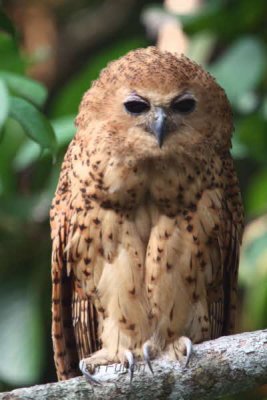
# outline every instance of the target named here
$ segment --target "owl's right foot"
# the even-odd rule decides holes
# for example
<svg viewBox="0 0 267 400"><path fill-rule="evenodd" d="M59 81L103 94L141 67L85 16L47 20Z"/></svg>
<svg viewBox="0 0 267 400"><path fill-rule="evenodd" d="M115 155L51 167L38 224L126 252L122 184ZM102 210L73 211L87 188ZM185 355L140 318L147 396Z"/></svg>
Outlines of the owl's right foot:
<svg viewBox="0 0 267 400"><path fill-rule="evenodd" d="M79 363L79 368L88 383L95 385L93 384L101 385L101 382L96 379L93 375L98 367L102 365L107 365L113 362L109 359L108 355L108 351L104 348L102 348L91 355L90 357L81 359Z"/></svg>
<svg viewBox="0 0 267 400"><path fill-rule="evenodd" d="M130 384L133 379L136 362L135 362L137 358L140 359L140 353L139 351L135 358L135 353L128 349L125 350L121 349L118 359L111 359L108 355L107 349L103 348L94 353L89 357L80 360L79 365L80 370L87 381L89 383L93 385L101 385L101 382L96 379L93 375L96 371L101 365L105 365L112 364L119 361L128 369L130 376ZM143 346L143 358L151 371L153 374L153 370L151 365L152 347L148 341Z"/></svg>
<svg viewBox="0 0 267 400"><path fill-rule="evenodd" d="M96 384L97 385L101 385L101 382L94 378L92 374L93 374L94 370L93 372L90 372L90 368L87 366L86 359L81 359L79 363L79 368L86 380L86 381L92 385Z"/></svg>

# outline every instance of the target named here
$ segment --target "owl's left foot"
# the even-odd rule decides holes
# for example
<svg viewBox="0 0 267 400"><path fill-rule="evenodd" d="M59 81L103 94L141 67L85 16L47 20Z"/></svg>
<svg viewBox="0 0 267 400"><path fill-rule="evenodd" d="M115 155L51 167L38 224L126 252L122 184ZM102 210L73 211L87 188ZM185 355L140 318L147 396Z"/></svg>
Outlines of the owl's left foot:
<svg viewBox="0 0 267 400"><path fill-rule="evenodd" d="M181 336L181 337L172 343L168 345L166 352L173 359L177 359L181 362L185 357L184 368L186 368L188 364L188 363L193 352L193 346L192 342L189 338L185 336Z"/></svg>

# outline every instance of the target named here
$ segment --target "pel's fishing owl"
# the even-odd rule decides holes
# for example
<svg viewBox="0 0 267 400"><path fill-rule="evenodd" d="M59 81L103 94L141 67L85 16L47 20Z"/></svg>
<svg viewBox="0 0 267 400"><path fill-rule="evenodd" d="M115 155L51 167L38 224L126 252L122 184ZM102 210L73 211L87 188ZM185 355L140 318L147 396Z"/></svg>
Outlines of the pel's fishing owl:
<svg viewBox="0 0 267 400"><path fill-rule="evenodd" d="M151 369L151 358L165 354L179 359L185 354L187 362L191 352L192 344L231 333L234 327L239 251L243 227L243 213L238 182L229 150L231 146L232 120L231 108L224 92L214 79L197 64L184 56L179 56L150 47L133 51L107 66L83 97L76 122L77 132L68 149L62 167L59 182L51 210L52 241L53 317L52 331L56 366L59 379L66 379L78 375L78 365L89 381L93 381L93 366L118 362L129 364L131 372L136 359L144 359Z"/></svg>

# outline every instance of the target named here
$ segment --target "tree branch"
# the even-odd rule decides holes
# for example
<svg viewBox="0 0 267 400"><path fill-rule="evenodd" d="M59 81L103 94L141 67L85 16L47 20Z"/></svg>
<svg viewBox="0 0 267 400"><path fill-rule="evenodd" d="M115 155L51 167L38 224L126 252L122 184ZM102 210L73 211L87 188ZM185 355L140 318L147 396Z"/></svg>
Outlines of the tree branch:
<svg viewBox="0 0 267 400"><path fill-rule="evenodd" d="M197 399L202 400L215 399L221 396L241 392L267 382L267 330L239 334L221 338L194 346L194 352L187 368L183 369L178 362L173 362L163 359L153 361L154 377L143 363L138 363L132 384L130 387L128 373L122 373L122 366L116 365L102 367L97 371L96 378L101 381L102 385L93 387L80 377L61 382L24 388L1 394L0 399L6 400L15 399L33 399L37 400L46 399L82 400L91 398L98 399L124 399L128 398L149 399L180 399L184 400Z"/></svg>

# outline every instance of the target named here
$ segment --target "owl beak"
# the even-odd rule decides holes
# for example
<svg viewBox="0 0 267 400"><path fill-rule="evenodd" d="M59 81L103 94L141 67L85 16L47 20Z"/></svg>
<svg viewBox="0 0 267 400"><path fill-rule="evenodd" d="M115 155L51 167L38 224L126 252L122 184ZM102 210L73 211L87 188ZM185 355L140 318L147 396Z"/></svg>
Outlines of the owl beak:
<svg viewBox="0 0 267 400"><path fill-rule="evenodd" d="M158 142L159 147L162 147L163 142L165 134L166 134L166 125L167 115L164 110L164 109L160 107L156 107L152 123L151 124L151 130L152 132L155 136Z"/></svg>

